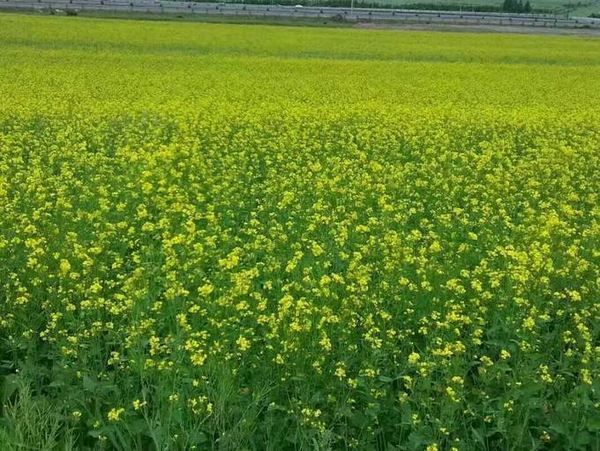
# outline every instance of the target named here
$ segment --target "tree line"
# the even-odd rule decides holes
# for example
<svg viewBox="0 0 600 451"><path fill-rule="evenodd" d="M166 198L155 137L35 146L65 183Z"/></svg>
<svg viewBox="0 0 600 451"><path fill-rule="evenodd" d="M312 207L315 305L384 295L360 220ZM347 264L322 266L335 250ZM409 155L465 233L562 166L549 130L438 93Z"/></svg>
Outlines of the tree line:
<svg viewBox="0 0 600 451"><path fill-rule="evenodd" d="M504 0L502 7L502 11L507 12L524 13L528 13L532 12L532 8L529 0L524 3L520 0Z"/></svg>

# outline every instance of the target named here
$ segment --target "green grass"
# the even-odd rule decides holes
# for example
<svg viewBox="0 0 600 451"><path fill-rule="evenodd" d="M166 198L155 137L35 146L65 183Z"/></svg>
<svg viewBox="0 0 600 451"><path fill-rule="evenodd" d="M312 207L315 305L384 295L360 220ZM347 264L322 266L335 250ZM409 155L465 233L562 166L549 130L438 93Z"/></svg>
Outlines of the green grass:
<svg viewBox="0 0 600 451"><path fill-rule="evenodd" d="M600 111L600 39L588 36L540 36L444 33L131 20L0 14L0 449L241 450L359 449L364 450L600 450L600 284Z"/></svg>

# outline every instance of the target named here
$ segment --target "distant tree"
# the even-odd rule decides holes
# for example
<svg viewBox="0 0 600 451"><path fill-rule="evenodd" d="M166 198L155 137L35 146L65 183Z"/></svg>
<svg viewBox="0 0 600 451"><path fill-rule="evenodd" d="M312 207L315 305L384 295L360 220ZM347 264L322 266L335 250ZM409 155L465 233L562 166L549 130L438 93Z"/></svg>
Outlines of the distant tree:
<svg viewBox="0 0 600 451"><path fill-rule="evenodd" d="M531 6L529 0L524 4L522 0L504 0L502 6L502 11L507 12L516 12L514 13L531 12Z"/></svg>

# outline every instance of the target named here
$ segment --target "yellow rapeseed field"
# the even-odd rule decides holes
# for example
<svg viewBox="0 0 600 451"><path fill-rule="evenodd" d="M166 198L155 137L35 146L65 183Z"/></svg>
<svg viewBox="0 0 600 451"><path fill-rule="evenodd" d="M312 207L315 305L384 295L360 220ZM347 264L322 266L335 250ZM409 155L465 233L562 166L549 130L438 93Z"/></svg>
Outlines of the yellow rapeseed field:
<svg viewBox="0 0 600 451"><path fill-rule="evenodd" d="M239 450L600 450L600 38L442 33L109 20L0 14L0 449Z"/></svg>

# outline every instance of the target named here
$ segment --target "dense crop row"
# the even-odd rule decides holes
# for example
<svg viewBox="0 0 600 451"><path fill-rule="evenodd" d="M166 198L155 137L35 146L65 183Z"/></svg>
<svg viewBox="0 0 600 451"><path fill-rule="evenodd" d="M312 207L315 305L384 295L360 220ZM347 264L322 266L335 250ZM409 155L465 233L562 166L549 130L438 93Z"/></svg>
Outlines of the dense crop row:
<svg viewBox="0 0 600 451"><path fill-rule="evenodd" d="M193 449L590 449L599 448L600 142L600 41L579 39L149 23L0 16L0 353L4 407L0 443L40 448Z"/></svg>

